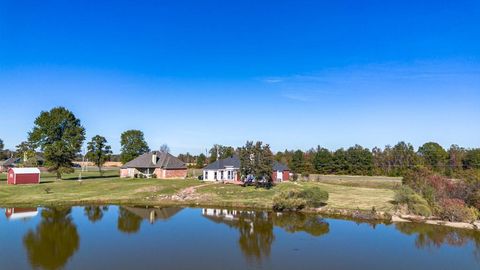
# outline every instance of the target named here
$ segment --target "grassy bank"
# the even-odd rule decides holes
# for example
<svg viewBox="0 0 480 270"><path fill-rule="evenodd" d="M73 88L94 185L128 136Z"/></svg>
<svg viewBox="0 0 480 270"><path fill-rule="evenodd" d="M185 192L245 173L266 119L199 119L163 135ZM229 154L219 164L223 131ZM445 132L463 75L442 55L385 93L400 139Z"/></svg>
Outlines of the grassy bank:
<svg viewBox="0 0 480 270"><path fill-rule="evenodd" d="M296 189L307 189L311 187L319 187L329 193L328 207L335 209L360 210L368 211L374 207L379 211L389 211L394 207L391 203L395 194L388 179L381 181L377 179L376 186L364 179L358 179L355 184L351 178L348 182L330 177L328 182L293 182L279 184L269 190L224 184L206 183L196 180L122 179L118 177L118 171L108 171L102 176L97 172L82 173L82 182L77 181L79 172L72 174L65 175L64 180L56 181L54 175L42 174L42 183L38 185L7 185L5 181L5 174L1 174L0 189L0 206L5 207L35 205L50 206L64 204L73 205L84 204L106 204L187 205L262 208L271 208L273 197L282 191ZM361 181L365 181L364 187Z"/></svg>

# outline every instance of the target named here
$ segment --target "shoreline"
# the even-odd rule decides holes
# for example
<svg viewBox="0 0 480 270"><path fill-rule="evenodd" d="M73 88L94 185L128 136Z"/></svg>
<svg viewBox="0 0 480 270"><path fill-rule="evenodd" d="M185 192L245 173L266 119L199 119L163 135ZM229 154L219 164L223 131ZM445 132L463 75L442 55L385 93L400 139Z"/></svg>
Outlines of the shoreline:
<svg viewBox="0 0 480 270"><path fill-rule="evenodd" d="M406 223L429 224L429 225L450 227L450 228L480 231L480 220L472 223L460 222L452 222L440 220L430 220L420 216L392 214L384 212L375 212L362 210L340 209L325 206L318 208L309 208L298 211L299 213L312 214L318 214L324 217L368 222L376 222L385 224ZM240 203L222 203L224 204L214 203L189 201L167 200L158 201L128 200L107 200L103 201L99 200L79 200L81 201L48 202L40 204L21 203L17 204L0 204L0 208L27 207L66 207L110 205L123 206L140 206L160 208L167 207L198 208L231 208L247 210L268 211L273 211L271 206L253 206Z"/></svg>

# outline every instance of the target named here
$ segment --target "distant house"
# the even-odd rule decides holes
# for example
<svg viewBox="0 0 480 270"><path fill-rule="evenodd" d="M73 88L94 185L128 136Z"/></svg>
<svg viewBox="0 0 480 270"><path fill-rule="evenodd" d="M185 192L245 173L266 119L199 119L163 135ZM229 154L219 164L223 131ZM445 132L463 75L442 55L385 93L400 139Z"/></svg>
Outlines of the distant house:
<svg viewBox="0 0 480 270"><path fill-rule="evenodd" d="M21 162L21 159L19 158L13 158L14 157L1 161L0 162L0 172L7 172L9 168L17 167Z"/></svg>
<svg viewBox="0 0 480 270"><path fill-rule="evenodd" d="M123 165L120 170L120 177L125 178L130 177L132 178L136 176L144 176L149 178L154 177L164 179L183 179L187 177L187 168L184 162L168 153L158 151L154 151L149 153L146 153Z"/></svg>
<svg viewBox="0 0 480 270"><path fill-rule="evenodd" d="M240 181L240 166L241 162L238 156L234 155L225 159L221 159L214 162L206 166L203 170L203 177L204 181ZM289 179L290 172L289 168L285 165L274 160L272 178L275 182L288 181Z"/></svg>

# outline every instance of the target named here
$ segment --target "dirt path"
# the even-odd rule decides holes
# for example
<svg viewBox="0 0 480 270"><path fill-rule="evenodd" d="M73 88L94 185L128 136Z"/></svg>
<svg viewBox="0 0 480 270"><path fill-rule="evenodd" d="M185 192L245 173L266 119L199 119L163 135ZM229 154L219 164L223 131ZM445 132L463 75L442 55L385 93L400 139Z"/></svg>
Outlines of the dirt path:
<svg viewBox="0 0 480 270"><path fill-rule="evenodd" d="M201 199L201 195L197 194L196 191L199 188L211 185L218 184L214 182L213 183L209 183L196 186L189 187L184 189L173 195L169 196L163 196L162 195L163 199L168 199L176 201L180 201L195 200Z"/></svg>

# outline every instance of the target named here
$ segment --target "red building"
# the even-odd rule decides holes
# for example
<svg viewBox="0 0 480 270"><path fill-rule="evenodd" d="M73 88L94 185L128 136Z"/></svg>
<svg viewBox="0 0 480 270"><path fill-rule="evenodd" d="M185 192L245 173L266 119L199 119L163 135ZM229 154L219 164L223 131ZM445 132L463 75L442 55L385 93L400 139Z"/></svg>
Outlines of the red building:
<svg viewBox="0 0 480 270"><path fill-rule="evenodd" d="M16 185L17 184L38 184L40 181L40 170L37 168L10 168L8 171L7 183L10 184Z"/></svg>

